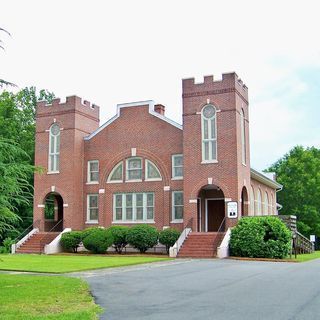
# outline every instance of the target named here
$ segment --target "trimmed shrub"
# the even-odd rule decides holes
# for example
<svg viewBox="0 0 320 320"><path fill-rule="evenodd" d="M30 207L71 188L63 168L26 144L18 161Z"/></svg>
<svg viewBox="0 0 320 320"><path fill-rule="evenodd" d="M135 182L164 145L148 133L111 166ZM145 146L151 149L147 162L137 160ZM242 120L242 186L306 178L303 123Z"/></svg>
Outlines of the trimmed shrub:
<svg viewBox="0 0 320 320"><path fill-rule="evenodd" d="M107 249L111 246L113 242L113 238L112 234L108 229L100 228L95 228L95 230L90 230L90 231L85 237L83 240L83 244L86 249L93 253L105 253Z"/></svg>
<svg viewBox="0 0 320 320"><path fill-rule="evenodd" d="M84 238L93 232L98 229L104 229L100 227L90 227L88 228L87 228L81 231L82 233L82 240L84 240Z"/></svg>
<svg viewBox="0 0 320 320"><path fill-rule="evenodd" d="M161 231L160 230L159 237L159 242L167 247L166 248L167 253L169 253L169 248L175 244L175 243L178 239L180 235L180 232L177 230L173 228L168 228Z"/></svg>
<svg viewBox="0 0 320 320"><path fill-rule="evenodd" d="M121 254L122 251L124 247L128 244L127 240L127 236L129 229L129 227L125 226L111 226L111 227L107 229L110 231L113 237L113 246L115 249L117 253Z"/></svg>
<svg viewBox="0 0 320 320"><path fill-rule="evenodd" d="M14 244L14 239L13 241L10 237L3 239L3 246L0 246L0 253L2 254L11 253L11 245Z"/></svg>
<svg viewBox="0 0 320 320"><path fill-rule="evenodd" d="M75 254L82 241L83 233L80 231L70 231L72 232L67 232L62 234L60 242L64 250L70 251L72 250Z"/></svg>
<svg viewBox="0 0 320 320"><path fill-rule="evenodd" d="M283 259L289 255L291 248L291 238L292 236L290 231L280 219L276 217L246 217L241 219L236 227L232 229L230 241L230 252L232 256L263 258L278 258Z"/></svg>
<svg viewBox="0 0 320 320"><path fill-rule="evenodd" d="M148 249L153 247L157 244L158 240L158 232L156 228L152 226L148 225L139 225L129 228L127 236L127 240L129 244L140 251L140 253L145 253Z"/></svg>

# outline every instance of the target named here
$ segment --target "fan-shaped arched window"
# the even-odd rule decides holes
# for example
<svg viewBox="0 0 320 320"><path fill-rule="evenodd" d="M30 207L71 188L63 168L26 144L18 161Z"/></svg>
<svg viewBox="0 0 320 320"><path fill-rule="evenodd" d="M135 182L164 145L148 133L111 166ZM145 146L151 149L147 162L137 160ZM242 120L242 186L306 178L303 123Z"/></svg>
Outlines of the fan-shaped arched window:
<svg viewBox="0 0 320 320"><path fill-rule="evenodd" d="M59 162L60 152L60 129L59 124L55 123L50 127L49 134L49 152L48 171L52 173L57 172L59 172L59 166L60 160Z"/></svg>
<svg viewBox="0 0 320 320"><path fill-rule="evenodd" d="M241 135L241 140L242 158L242 163L245 164L246 164L246 140L245 123L245 116L244 111L245 110L241 109L240 117Z"/></svg>
<svg viewBox="0 0 320 320"><path fill-rule="evenodd" d="M213 162L217 160L217 140L216 117L216 108L212 104L208 104L203 107L201 115L202 140L202 162Z"/></svg>
<svg viewBox="0 0 320 320"><path fill-rule="evenodd" d="M255 204L254 191L252 186L251 185L250 192L250 213L253 217L255 214Z"/></svg>
<svg viewBox="0 0 320 320"><path fill-rule="evenodd" d="M269 201L267 192L265 192L264 199L264 215L268 215L268 213Z"/></svg>
<svg viewBox="0 0 320 320"><path fill-rule="evenodd" d="M107 182L112 183L123 182L123 161L121 161L114 167L108 177Z"/></svg>
<svg viewBox="0 0 320 320"><path fill-rule="evenodd" d="M151 161L146 159L145 162L145 180L152 181L161 181L162 179L160 172L156 165L152 162Z"/></svg>

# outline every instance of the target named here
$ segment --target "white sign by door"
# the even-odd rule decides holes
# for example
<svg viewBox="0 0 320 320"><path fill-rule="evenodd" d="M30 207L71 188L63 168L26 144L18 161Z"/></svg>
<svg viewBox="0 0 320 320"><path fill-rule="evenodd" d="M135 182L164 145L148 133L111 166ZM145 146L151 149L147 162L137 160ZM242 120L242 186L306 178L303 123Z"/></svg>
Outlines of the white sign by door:
<svg viewBox="0 0 320 320"><path fill-rule="evenodd" d="M311 242L315 242L316 240L315 235L310 235L310 240Z"/></svg>
<svg viewBox="0 0 320 320"><path fill-rule="evenodd" d="M234 201L230 201L232 202L227 202L227 210L228 218L237 218L238 216L238 203Z"/></svg>

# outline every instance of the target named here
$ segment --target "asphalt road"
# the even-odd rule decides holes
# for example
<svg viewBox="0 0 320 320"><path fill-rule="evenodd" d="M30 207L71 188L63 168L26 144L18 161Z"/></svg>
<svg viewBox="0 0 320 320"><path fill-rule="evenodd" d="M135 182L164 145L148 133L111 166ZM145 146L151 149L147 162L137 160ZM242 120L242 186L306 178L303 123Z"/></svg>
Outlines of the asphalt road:
<svg viewBox="0 0 320 320"><path fill-rule="evenodd" d="M277 320L320 319L320 259L304 263L281 263L226 260L176 260L172 262L154 264L125 268L95 271L79 274L89 282L97 303L101 305L106 311L100 318L109 320L140 319L156 320L221 319L225 320L238 319L253 320L268 319Z"/></svg>

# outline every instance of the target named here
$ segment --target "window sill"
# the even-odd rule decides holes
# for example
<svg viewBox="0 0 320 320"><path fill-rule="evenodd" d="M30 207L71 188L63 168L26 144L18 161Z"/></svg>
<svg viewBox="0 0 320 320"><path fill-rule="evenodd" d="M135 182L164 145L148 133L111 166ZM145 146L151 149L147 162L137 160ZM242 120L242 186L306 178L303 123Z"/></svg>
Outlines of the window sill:
<svg viewBox="0 0 320 320"><path fill-rule="evenodd" d="M128 220L130 221L112 221L112 224L154 224L155 222L154 220L140 221L134 221Z"/></svg>
<svg viewBox="0 0 320 320"><path fill-rule="evenodd" d="M209 160L211 161L207 160L209 161L202 161L201 164L211 164L218 163L218 161L216 160Z"/></svg>
<svg viewBox="0 0 320 320"><path fill-rule="evenodd" d="M123 180L115 180L113 181L107 181L108 184L114 184L119 183L123 183Z"/></svg>
<svg viewBox="0 0 320 320"><path fill-rule="evenodd" d="M173 223L183 223L183 219L178 219L177 220L173 220L169 223L175 224Z"/></svg>
<svg viewBox="0 0 320 320"><path fill-rule="evenodd" d="M86 221L85 224L99 224L99 222L95 220L93 221Z"/></svg>
<svg viewBox="0 0 320 320"><path fill-rule="evenodd" d="M50 175L54 174L58 174L61 172L57 171L48 171L47 174Z"/></svg>
<svg viewBox="0 0 320 320"><path fill-rule="evenodd" d="M241 164L246 167L247 165L244 163Z"/></svg>
<svg viewBox="0 0 320 320"><path fill-rule="evenodd" d="M142 179L139 179L135 180L127 180L124 182L128 183L126 182L130 183L134 182L132 183L137 182L142 182Z"/></svg>
<svg viewBox="0 0 320 320"><path fill-rule="evenodd" d="M156 179L145 179L145 182L151 182L158 181L162 181L162 179L158 178L154 178Z"/></svg>
<svg viewBox="0 0 320 320"><path fill-rule="evenodd" d="M172 177L171 180L183 180L183 177Z"/></svg>
<svg viewBox="0 0 320 320"><path fill-rule="evenodd" d="M100 183L97 181L92 181L90 182L86 182L86 185L96 185Z"/></svg>

